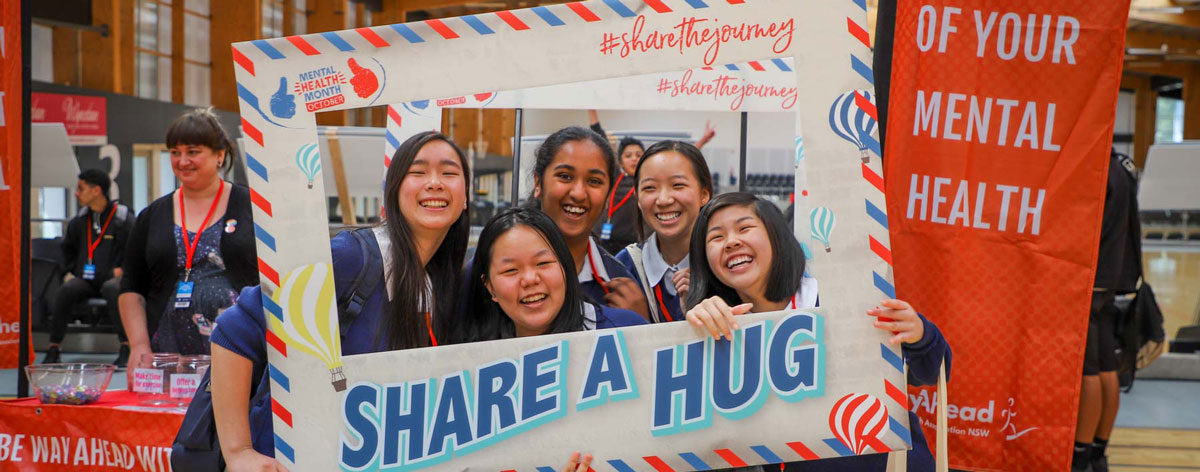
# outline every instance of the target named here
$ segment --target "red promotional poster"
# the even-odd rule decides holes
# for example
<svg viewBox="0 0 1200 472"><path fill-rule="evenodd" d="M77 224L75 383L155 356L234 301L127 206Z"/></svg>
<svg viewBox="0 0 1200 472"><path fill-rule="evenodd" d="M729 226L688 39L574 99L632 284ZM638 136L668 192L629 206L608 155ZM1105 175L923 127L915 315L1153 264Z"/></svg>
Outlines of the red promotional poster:
<svg viewBox="0 0 1200 472"><path fill-rule="evenodd" d="M77 146L99 146L107 143L106 98L93 96L46 93L31 93L30 118L32 123L64 123L71 144Z"/></svg>
<svg viewBox="0 0 1200 472"><path fill-rule="evenodd" d="M0 0L0 370L18 367L20 295L20 258L22 218L22 170L23 166L22 141L22 58L20 2L16 0Z"/></svg>
<svg viewBox="0 0 1200 472"><path fill-rule="evenodd" d="M98 403L87 406L61 405L45 405L34 399L0 402L0 471L130 471L163 472L172 470L169 463L172 442L183 419L183 414L163 411L145 411L137 409L137 394L123 391L109 391Z"/></svg>
<svg viewBox="0 0 1200 472"><path fill-rule="evenodd" d="M980 0L900 2L897 13L890 108L885 155L889 220L898 297L910 301L940 327L954 349L954 367L947 398L950 467L971 470L1068 470L1077 413L1091 290L1093 285L1129 2L1080 0L995 2ZM936 399L933 390L911 390L911 406L920 415L928 437L934 437Z"/></svg>

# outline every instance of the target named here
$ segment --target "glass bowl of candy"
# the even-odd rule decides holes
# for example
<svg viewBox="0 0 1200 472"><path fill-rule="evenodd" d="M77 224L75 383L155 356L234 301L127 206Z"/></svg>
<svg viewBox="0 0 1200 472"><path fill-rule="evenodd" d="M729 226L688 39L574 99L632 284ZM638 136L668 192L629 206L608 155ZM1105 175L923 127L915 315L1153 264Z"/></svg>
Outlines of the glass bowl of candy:
<svg viewBox="0 0 1200 472"><path fill-rule="evenodd" d="M115 366L109 364L87 363L62 363L54 364L31 365L24 367L35 394L43 404L87 405L98 401L110 382Z"/></svg>

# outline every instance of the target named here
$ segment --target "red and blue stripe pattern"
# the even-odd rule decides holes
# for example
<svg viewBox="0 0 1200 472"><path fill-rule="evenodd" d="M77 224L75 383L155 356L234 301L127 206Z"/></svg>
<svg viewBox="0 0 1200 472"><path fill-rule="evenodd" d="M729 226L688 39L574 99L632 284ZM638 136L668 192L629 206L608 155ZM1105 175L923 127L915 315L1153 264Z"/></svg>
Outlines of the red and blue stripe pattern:
<svg viewBox="0 0 1200 472"><path fill-rule="evenodd" d="M385 168L389 167L392 159L400 144L398 136L400 128L403 124L402 117L399 112L399 107L390 104L387 108L387 112L385 136L385 151L384 162Z"/></svg>
<svg viewBox="0 0 1200 472"><path fill-rule="evenodd" d="M484 36L503 31L526 31L542 28L566 27L611 19L628 18L643 14L661 13L708 8L710 3L744 4L744 0L598 0L536 7L527 9L495 12L441 19L432 19L411 23L366 27L347 30L251 41L255 50L267 59L276 60L299 56L316 56L328 53L350 52L391 47L397 45L417 45L440 40L452 40L470 36ZM244 52L234 50L234 61L254 75L253 63ZM780 70L791 71L791 67L778 60L772 60ZM747 67L756 68L751 62Z"/></svg>
<svg viewBox="0 0 1200 472"><path fill-rule="evenodd" d="M262 289L262 301L264 309L268 314L282 321L283 315L281 307L272 300L271 296L280 284L279 274L270 261L277 256L276 239L268 229L273 218L273 212L270 200L258 191L265 188L270 180L268 168L254 156L265 150L264 138L260 127L274 124L257 122L260 117L244 113L241 123L243 133L248 139L244 153L249 176L251 200L254 210L254 233L259 244L259 256L257 261ZM290 428L294 425L292 414L285 404L290 390L290 378L271 363L268 374L273 383L272 413ZM295 451L284 438L277 433L274 438L277 455L295 463ZM255 72L254 61L234 45L233 56L236 64L253 76ZM287 344L268 329L265 340L271 349L286 358L288 354ZM281 58L283 53L265 41L252 41L252 45L271 58ZM247 98L254 99L253 94L238 94L243 102L242 109L257 108L257 103L251 103ZM238 90L247 90L239 82Z"/></svg>
<svg viewBox="0 0 1200 472"><path fill-rule="evenodd" d="M866 214L879 225L868 234L870 251L890 267L893 263L889 244L887 215L883 204L885 192L884 180L880 174L867 163L861 164L862 177L871 187L870 195L865 201ZM884 379L886 397L892 400L900 408L889 408L888 412L906 412L908 408L907 395L903 385L898 386ZM864 60L851 52L850 61L851 69L870 84L874 85L873 72L868 59ZM880 347L881 357L886 363L902 373L904 372L904 362L901 353L897 349L881 343ZM847 33L870 51L870 37L866 29L852 17L847 17ZM885 275L872 271L872 283L886 298L896 298L895 288ZM856 91L855 96L855 105L865 112L873 119L878 121L878 110L868 97ZM911 433L892 415L889 419L889 429L911 447ZM877 146L869 146L869 150L876 155L875 163L879 163L882 150ZM867 10L865 0L851 0L856 6L865 14ZM835 440L826 440L827 443L834 442L842 444Z"/></svg>

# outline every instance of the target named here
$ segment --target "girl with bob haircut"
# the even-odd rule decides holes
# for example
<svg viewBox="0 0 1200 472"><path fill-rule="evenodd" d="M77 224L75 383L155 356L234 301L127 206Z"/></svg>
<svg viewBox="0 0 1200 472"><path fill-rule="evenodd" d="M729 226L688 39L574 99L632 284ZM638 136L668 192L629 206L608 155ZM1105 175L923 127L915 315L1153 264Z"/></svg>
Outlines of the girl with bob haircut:
<svg viewBox="0 0 1200 472"><path fill-rule="evenodd" d="M538 209L514 208L503 212L491 220L482 230L468 277L469 283L467 308L462 319L457 322L451 339L457 342L475 342L534 335L565 333L586 330L645 324L645 320L632 311L595 304L587 300L578 282L568 275L575 273L571 255L565 241L552 221Z"/></svg>
<svg viewBox="0 0 1200 472"><path fill-rule="evenodd" d="M648 319L649 311L646 299L625 268L597 243L590 232L603 215L618 171L615 155L606 140L593 131L579 127L567 127L552 134L536 149L533 173L534 187L529 204L542 210L555 224L562 234L571 255L573 266L579 269L577 278L586 296L591 300L604 303L613 307L631 310Z"/></svg>
<svg viewBox="0 0 1200 472"><path fill-rule="evenodd" d="M692 232L690 255L692 270L686 317L689 323L716 338L732 339L732 331L739 328L735 316L750 312L764 312L815 307L817 303L817 285L813 279L805 276L805 256L802 248L791 234L782 213L773 204L746 193L729 193L715 197L702 209ZM951 360L950 347L936 326L927 320L904 301L887 299L865 314L876 318L873 323L876 328L891 332L890 343L901 344L904 357L909 366L908 381L911 386L936 384L943 358L949 375ZM786 471L885 471L887 455L876 454L838 459L785 464ZM909 471L934 471L935 463L920 429L912 428L912 450L907 457ZM919 424L919 419L910 411L910 424Z"/></svg>
<svg viewBox="0 0 1200 472"><path fill-rule="evenodd" d="M573 260L566 243L552 220L536 208L515 208L500 213L482 229L468 278L469 284L467 307L448 339L454 342L473 342L647 324L642 317L631 311L594 304L585 299L577 280L569 275L575 273ZM569 459L566 471L588 471L592 459L590 454L581 456L577 451Z"/></svg>
<svg viewBox="0 0 1200 472"><path fill-rule="evenodd" d="M710 200L714 193L711 174L701 151L695 146L684 142L668 140L659 142L648 148L636 165L634 179L639 211L635 223L636 230L644 243L629 245L615 256L634 276L649 302L652 322L684 320L682 302L689 290L690 264L689 251L693 226L703 206Z"/></svg>
<svg viewBox="0 0 1200 472"><path fill-rule="evenodd" d="M387 172L385 183L385 221L381 226L339 233L331 242L335 286L341 317L344 300L352 295L361 296L361 310L347 326L341 326L342 355L348 355L437 345L439 335L457 314L462 264L469 235L466 184L469 173L468 163L460 149L439 132L425 132L412 137L399 147ZM256 405L248 405L254 389L270 388L263 373L267 360L265 340L266 322L263 312L260 286L244 289L236 305L223 313L213 334L211 381L213 411L225 461L231 470L285 470L273 457L274 452L269 395ZM355 294L364 284L376 287L369 293ZM367 283L356 279L360 275L383 283ZM366 274L365 267L377 269Z"/></svg>

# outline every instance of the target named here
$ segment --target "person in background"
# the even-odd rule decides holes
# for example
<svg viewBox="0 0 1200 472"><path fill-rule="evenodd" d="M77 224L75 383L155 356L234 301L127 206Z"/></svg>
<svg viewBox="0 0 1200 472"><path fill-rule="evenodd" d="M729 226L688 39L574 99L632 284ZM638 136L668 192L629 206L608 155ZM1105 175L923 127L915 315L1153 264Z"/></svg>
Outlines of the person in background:
<svg viewBox="0 0 1200 472"><path fill-rule="evenodd" d="M528 204L541 209L557 226L564 238L572 256L573 266L580 268L577 278L589 300L636 312L645 319L650 319L647 301L641 290L623 266L598 244L592 236L591 231L603 214L607 197L613 188L613 177L617 172L616 160L611 148L600 135L580 127L568 127L551 134L538 148L535 154L533 191Z"/></svg>
<svg viewBox="0 0 1200 472"><path fill-rule="evenodd" d="M690 274L689 267L689 253L692 229L700 210L713 196L712 177L703 155L697 147L680 141L660 141L649 148L637 165L634 172L639 212L635 227L644 243L629 245L615 256L633 275L647 296L652 322L683 320L682 300L686 298Z"/></svg>
<svg viewBox="0 0 1200 472"><path fill-rule="evenodd" d="M168 128L166 139L172 170L182 187L151 203L137 218L125 255L120 299L121 317L129 338L131 351L127 375L129 388L133 387L133 373L146 355L156 351L186 354L208 354L213 322L221 311L233 305L240 289L259 283L249 188L224 181L221 174L232 167L234 145L210 109L198 109L178 117Z"/></svg>
<svg viewBox="0 0 1200 472"><path fill-rule="evenodd" d="M739 329L736 315L815 307L818 301L816 280L805 275L805 254L776 206L749 193L733 192L714 197L701 211L694 228L690 247L691 281L686 301L687 309L686 318L697 330L733 341L732 332ZM908 366L908 384L917 386L936 384L943 360L949 376L952 350L938 328L902 300L887 299L865 314L874 318L873 327L892 333L887 342L901 346L904 359ZM885 453L785 464L784 471L825 471L884 472L887 467ZM907 456L907 471L932 472L935 468L934 459L919 427L912 429L912 449ZM914 412L909 412L910 424L920 424Z"/></svg>
<svg viewBox="0 0 1200 472"><path fill-rule="evenodd" d="M1141 233L1137 197L1137 182L1136 169L1131 159L1115 150L1111 152L1101 230L1098 259L1090 311L1080 400L1072 462L1072 471L1108 472L1106 447L1114 426L1119 407L1120 389L1117 373L1117 340L1114 334L1119 314L1115 304L1115 296L1136 292L1142 268L1140 237Z"/></svg>
<svg viewBox="0 0 1200 472"><path fill-rule="evenodd" d="M646 148L642 141L632 136L620 137L617 146L617 155L621 172L608 196L605 217L600 219L593 232L598 238L600 245L607 251L614 254L619 252L627 246L641 241L635 226L638 212L634 198L635 191L633 177L639 162ZM607 135L600 123L596 110L589 110L590 129L607 139ZM711 123L706 123L705 130L695 148L701 148L716 135Z"/></svg>
<svg viewBox="0 0 1200 472"><path fill-rule="evenodd" d="M114 324L121 344L118 356L114 363L118 367L125 368L130 354L130 347L119 316L118 302L124 254L134 221L131 209L109 198L111 179L106 173L98 169L89 169L79 173L75 196L82 210L68 224L62 242L62 248L65 273L63 283L54 302L49 344L43 363L61 363L61 344L65 337L67 324L71 321L72 309L78 302L101 295L106 301L105 311Z"/></svg>
<svg viewBox="0 0 1200 472"><path fill-rule="evenodd" d="M460 149L439 132L422 132L400 144L385 177L384 222L376 227L338 233L330 243L335 291L339 305L339 320L345 314L342 300L361 297L361 309L343 330L340 344L343 355L349 355L432 346L448 338L439 326L457 318L462 263L470 233L469 213L466 209L468 163ZM212 335L212 355L211 380L213 413L224 459L232 470L286 470L275 458L270 393L259 404L249 405L256 388L271 388L262 374L267 366L266 327L260 286L244 289L235 306L223 312Z"/></svg>

